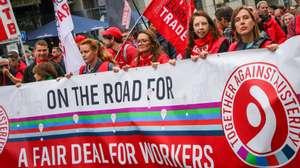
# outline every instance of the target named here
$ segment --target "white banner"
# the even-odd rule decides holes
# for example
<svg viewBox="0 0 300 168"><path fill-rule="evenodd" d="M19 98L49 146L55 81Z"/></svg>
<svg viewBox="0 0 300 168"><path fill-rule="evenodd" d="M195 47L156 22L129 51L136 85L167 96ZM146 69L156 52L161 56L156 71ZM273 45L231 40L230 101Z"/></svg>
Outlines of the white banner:
<svg viewBox="0 0 300 168"><path fill-rule="evenodd" d="M57 26L58 32L61 37L65 37L66 36L71 32L73 31L74 27L73 21L72 18L71 13L67 0L55 0L53 1L55 14L57 22Z"/></svg>
<svg viewBox="0 0 300 168"><path fill-rule="evenodd" d="M72 35L72 32L74 28L74 25L72 19L71 13L67 0L55 0L53 1L57 24L57 28L60 41L64 56L64 60L67 73L68 72L72 72L76 74L78 74L79 70L79 67L84 64L84 62L81 56L78 48Z"/></svg>
<svg viewBox="0 0 300 168"><path fill-rule="evenodd" d="M1 38L5 35L2 34L0 39L5 40L17 39L19 34L20 34L16 20L14 15L13 10L11 6L10 0L0 0L0 18L2 21L3 27L5 30L6 34L5 38ZM0 27L2 27L1 25ZM6 38L8 39L5 39Z"/></svg>
<svg viewBox="0 0 300 168"><path fill-rule="evenodd" d="M127 0L124 0L124 5L122 19L122 25L125 26L126 29L129 29L130 24L131 20L131 15L132 11L129 4Z"/></svg>
<svg viewBox="0 0 300 168"><path fill-rule="evenodd" d="M0 103L10 112L10 117L18 117L15 112L18 112L25 116L31 116L47 114L53 114L67 111L86 110L94 110L99 108L104 109L117 108L121 106L130 106L128 107L145 106L148 102L146 97L149 85L155 88L155 93L163 88L157 81L160 77L164 79L168 76L172 78L172 89L174 92L174 99L162 99L164 100L155 99L150 103L154 106L159 105L171 105L181 101L185 97L186 103L213 102L221 101L223 91L227 81L236 68L242 65L259 62L271 64L277 67L294 89L297 94L300 94L300 79L298 73L300 70L300 36L296 37L281 45L277 51L273 53L265 49L241 51L224 53L216 55L211 55L205 60L200 60L196 63L189 60L182 61L178 61L176 66L167 65L160 65L156 71L150 67L138 68L133 68L126 72L122 71L118 73L111 72L74 76L70 80L63 79L58 82L52 81L37 82L30 84L24 84L21 88L9 87L1 87ZM113 100L105 104L105 100L103 88L105 83L111 83L114 89L116 83L129 81L130 94L133 90L133 80L140 80L143 87L141 91L143 96L139 101L129 101L115 102L116 96L122 96L123 90L113 90ZM86 105L85 103L77 106L75 98L77 92L72 91L72 87L83 87L93 85L97 85L99 105ZM55 91L66 88L70 93L69 98L69 106L57 107L53 109L49 109L47 101L47 95L51 89ZM149 84L149 79L155 80ZM18 103L18 106L13 105Z"/></svg>
<svg viewBox="0 0 300 168"><path fill-rule="evenodd" d="M299 167L300 157L299 149L300 143L300 108L299 104L300 96L300 36L288 40L273 53L265 49L251 50L210 55L207 59L196 62L189 60L180 61L174 66L168 64L160 65L156 70L151 67L133 68L126 72L122 71L118 73L110 72L74 76L70 79L54 80L24 84L20 87L10 86L0 88L0 164L6 167L41 167L48 166L71 167L97 167L101 166L114 167L206 167L258 167Z"/></svg>

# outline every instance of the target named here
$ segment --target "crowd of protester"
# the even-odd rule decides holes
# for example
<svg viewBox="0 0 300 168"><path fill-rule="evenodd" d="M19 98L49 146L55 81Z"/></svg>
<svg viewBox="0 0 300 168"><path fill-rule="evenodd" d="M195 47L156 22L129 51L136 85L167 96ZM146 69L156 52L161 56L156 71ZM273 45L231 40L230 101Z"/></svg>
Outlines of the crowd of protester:
<svg viewBox="0 0 300 168"><path fill-rule="evenodd" d="M251 49L266 48L273 52L277 49L279 44L296 35L300 35L300 0L296 0L297 5L288 8L280 7L274 9L270 7L266 1L260 1L254 6L243 6L234 10L227 6L222 6L217 9L213 18L203 11L197 11L191 16L189 24L188 39L185 55L180 57L180 59L189 59L196 61L200 59L204 59L212 54L233 51ZM103 39L93 39L83 35L76 36L75 40L78 45L80 52L85 64L78 68L80 75L85 74L109 71L113 71L117 72L121 70L127 71L130 68L149 66L156 68L161 64L168 63L175 66L177 57L176 49L158 33L154 26L150 25L148 29L139 32L135 35L131 35L128 31L122 32L118 27L110 27L101 33ZM62 50L58 47L53 47L50 53L48 43L44 40L40 40L35 43L33 51L24 54L30 64L26 66L24 59L20 58L18 51L12 51L7 54L7 58L0 58L0 86L12 85L37 81L48 80L64 77L71 77L73 74L66 74L66 70L64 64Z"/></svg>

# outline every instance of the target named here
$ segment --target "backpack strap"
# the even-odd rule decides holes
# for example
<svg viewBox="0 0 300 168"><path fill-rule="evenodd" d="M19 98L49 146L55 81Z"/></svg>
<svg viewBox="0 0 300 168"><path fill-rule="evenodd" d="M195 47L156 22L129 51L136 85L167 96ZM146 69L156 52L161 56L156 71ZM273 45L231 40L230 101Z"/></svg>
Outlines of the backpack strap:
<svg viewBox="0 0 300 168"><path fill-rule="evenodd" d="M222 45L227 39L225 37L221 37L215 41L210 51L213 55L213 53L218 53L220 49L220 48Z"/></svg>
<svg viewBox="0 0 300 168"><path fill-rule="evenodd" d="M84 74L86 72L84 72L86 68L86 65L82 65L79 70L79 74Z"/></svg>
<svg viewBox="0 0 300 168"><path fill-rule="evenodd" d="M267 39L260 37L262 38L260 38L255 42L251 48L253 49L257 49L261 48L261 47Z"/></svg>
<svg viewBox="0 0 300 168"><path fill-rule="evenodd" d="M98 60L94 68L89 70L87 65L84 65L81 67L79 72L81 73L79 74L85 74L94 73L98 72L99 67L101 66L102 62L101 60Z"/></svg>
<svg viewBox="0 0 300 168"><path fill-rule="evenodd" d="M123 55L124 61L127 62L127 52L126 54L127 49L129 46L129 44L125 44L124 46Z"/></svg>

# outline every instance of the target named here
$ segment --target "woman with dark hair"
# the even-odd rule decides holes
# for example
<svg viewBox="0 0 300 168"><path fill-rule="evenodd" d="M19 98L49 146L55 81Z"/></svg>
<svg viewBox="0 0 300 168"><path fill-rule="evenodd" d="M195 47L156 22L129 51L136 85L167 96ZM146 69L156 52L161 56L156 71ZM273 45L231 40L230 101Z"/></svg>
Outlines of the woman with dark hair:
<svg viewBox="0 0 300 168"><path fill-rule="evenodd" d="M164 53L161 48L159 44L156 40L156 36L155 35L152 31L148 30L146 30L140 32L137 37L138 47L138 55L135 60L131 63L131 67L136 67L151 66L156 66L159 64L161 64L168 63L170 59L169 56Z"/></svg>
<svg viewBox="0 0 300 168"><path fill-rule="evenodd" d="M80 67L79 75L80 74L86 74L90 73L103 72L113 70L114 65L112 57L109 52L106 51L104 47L100 45L100 43L96 40L90 39L86 39L79 44L80 51L84 61L86 64Z"/></svg>
<svg viewBox="0 0 300 168"><path fill-rule="evenodd" d="M271 40L265 38L260 36L260 32L254 15L253 14L248 8L244 7L240 7L235 10L232 17L231 24L234 34L235 34L236 42L232 43L229 48L229 51L243 50L248 49L267 48L271 51L275 51L278 47L278 45L273 43Z"/></svg>
<svg viewBox="0 0 300 168"><path fill-rule="evenodd" d="M34 77L36 81L50 80L55 79L58 77L57 72L55 68L51 63L47 62L43 62L41 63L36 65L33 69Z"/></svg>
<svg viewBox="0 0 300 168"><path fill-rule="evenodd" d="M188 32L189 40L188 47L186 51L186 58L191 58L192 60L196 60L199 58L207 58L205 57L209 54L219 53L222 52L226 52L229 46L229 42L225 39L227 38L221 36L214 22L209 16L209 15L202 11L198 11L193 14L190 21L189 26L189 34Z"/></svg>

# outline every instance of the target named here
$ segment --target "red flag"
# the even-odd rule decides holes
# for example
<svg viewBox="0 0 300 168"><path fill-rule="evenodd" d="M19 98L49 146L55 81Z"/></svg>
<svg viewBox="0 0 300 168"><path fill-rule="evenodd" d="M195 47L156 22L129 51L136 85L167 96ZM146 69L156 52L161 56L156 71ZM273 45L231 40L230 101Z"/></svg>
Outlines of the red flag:
<svg viewBox="0 0 300 168"><path fill-rule="evenodd" d="M173 44L177 51L179 53L183 55L188 42L188 38L187 38L189 18L194 10L194 5L193 0L152 0L152 1L145 11L144 16L148 18L150 22L154 25L159 33L164 36L167 40Z"/></svg>
<svg viewBox="0 0 300 168"><path fill-rule="evenodd" d="M0 41L4 41L8 39L8 37L7 37L5 29L3 25L2 19L0 19Z"/></svg>
<svg viewBox="0 0 300 168"><path fill-rule="evenodd" d="M4 0L0 0L0 34L0 41L6 40L17 39L19 34L20 34L16 20L14 16L13 9L12 9L10 1Z"/></svg>

